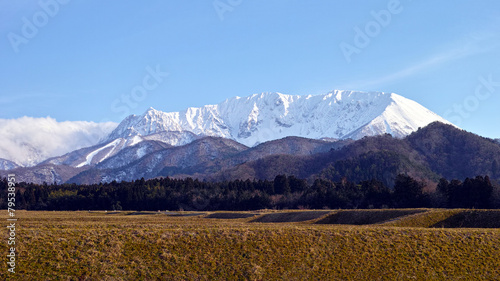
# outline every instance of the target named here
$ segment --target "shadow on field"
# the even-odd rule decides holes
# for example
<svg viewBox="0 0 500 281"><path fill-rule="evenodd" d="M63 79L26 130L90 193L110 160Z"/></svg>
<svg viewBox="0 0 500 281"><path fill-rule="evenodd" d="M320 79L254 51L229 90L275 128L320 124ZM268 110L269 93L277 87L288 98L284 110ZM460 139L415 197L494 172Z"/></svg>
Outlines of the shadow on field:
<svg viewBox="0 0 500 281"><path fill-rule="evenodd" d="M302 222L317 219L331 212L332 211L301 211L297 212L282 212L266 214L262 216L250 221L251 222L276 223L285 222Z"/></svg>
<svg viewBox="0 0 500 281"><path fill-rule="evenodd" d="M500 228L500 210L476 210L454 209L391 209L369 210L321 210L281 211L262 214L263 213L237 212L225 211L209 213L201 212L168 211L162 212L143 211L121 212L107 212L108 215L124 215L128 216L147 215L165 215L171 217L202 217L210 219L250 219L246 222L275 223L286 223L301 222L317 224L346 225L373 225L395 227L443 228Z"/></svg>
<svg viewBox="0 0 500 281"><path fill-rule="evenodd" d="M164 212L161 214L164 214L168 216L175 217L183 217L200 216L204 215L207 213L197 212Z"/></svg>
<svg viewBox="0 0 500 281"><path fill-rule="evenodd" d="M128 215L157 215L158 213L159 212L155 212L141 211L138 211L130 213L126 214Z"/></svg>
<svg viewBox="0 0 500 281"><path fill-rule="evenodd" d="M436 228L500 228L500 210L471 210L469 211L463 211L451 216L450 217L431 226L431 227Z"/></svg>
<svg viewBox="0 0 500 281"><path fill-rule="evenodd" d="M213 213L205 217L205 218L224 219L232 219L249 218L257 215L259 214L251 213L240 213L226 212L223 212L219 213Z"/></svg>
<svg viewBox="0 0 500 281"><path fill-rule="evenodd" d="M173 212L169 211L163 212L141 211L136 211L127 214L125 214L129 216L132 215L165 215L173 217L184 217L199 216L204 215L207 213L197 212Z"/></svg>
<svg viewBox="0 0 500 281"><path fill-rule="evenodd" d="M355 225L362 225L375 224L385 222L404 216L406 216L424 212L427 210L421 210L417 209L415 210L351 210L341 211L330 215L316 222L318 224L332 224Z"/></svg>

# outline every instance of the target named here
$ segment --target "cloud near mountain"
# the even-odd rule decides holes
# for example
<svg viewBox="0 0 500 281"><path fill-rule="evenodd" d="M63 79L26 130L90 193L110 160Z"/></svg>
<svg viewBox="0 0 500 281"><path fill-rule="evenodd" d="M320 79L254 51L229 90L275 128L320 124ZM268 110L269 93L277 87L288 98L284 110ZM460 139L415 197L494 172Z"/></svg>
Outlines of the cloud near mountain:
<svg viewBox="0 0 500 281"><path fill-rule="evenodd" d="M69 121L59 122L55 119L50 117L42 118L23 117L16 119L0 119L1 136L0 143L0 157L14 162L23 166L32 166L50 157L58 156L80 148L91 146L96 144L107 136L112 130L116 128L117 124L112 122L102 123L98 123L82 121Z"/></svg>

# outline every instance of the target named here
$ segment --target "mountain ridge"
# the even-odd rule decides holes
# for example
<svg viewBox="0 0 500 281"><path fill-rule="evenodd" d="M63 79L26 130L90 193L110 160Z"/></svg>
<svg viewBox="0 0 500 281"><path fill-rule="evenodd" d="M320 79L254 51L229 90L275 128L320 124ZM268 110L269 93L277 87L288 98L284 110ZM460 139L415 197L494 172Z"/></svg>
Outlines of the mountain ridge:
<svg viewBox="0 0 500 281"><path fill-rule="evenodd" d="M448 122L426 108L415 102L393 93L342 91L337 90L321 95L287 95L279 93L264 93L241 97L230 98L218 104L199 107L191 107L179 112L162 112L151 107L141 115L130 115L117 125L109 124L104 125L88 122L57 122L53 119L33 120L43 125L42 133L51 137L36 137L36 142L21 144L30 149L23 149L19 159L29 158L20 165L8 157L2 157L21 166L32 166L40 163L63 164L79 168L83 166L93 166L117 154L122 150L141 142L155 140L174 146L181 146L201 138L209 136L227 138L251 147L270 141L292 136L326 140L357 139L367 136L389 133L400 138L433 121ZM49 145L39 144L45 138L53 141ZM11 169L17 166L5 163L2 168ZM33 136L41 136L36 130ZM48 146L53 152L45 151ZM60 151L59 156L53 151ZM68 151L72 145L75 149ZM59 128L67 128L67 132ZM60 142L64 144L55 145Z"/></svg>
<svg viewBox="0 0 500 281"><path fill-rule="evenodd" d="M350 138L357 139L367 136L389 133L400 138L434 121L451 124L441 117L415 102L393 93L341 91L337 90L326 94L301 96L276 93L268 93L256 94L242 98L234 97L215 105L208 105L197 108L191 107L179 112L163 112L150 108L144 114L127 116L109 136L107 141L119 138L128 138L136 136L145 136L162 131L190 132L199 136L214 136L232 139L247 146L254 146L260 143L289 136L297 136L315 139L328 138L343 139Z"/></svg>
<svg viewBox="0 0 500 281"><path fill-rule="evenodd" d="M388 134L362 138L358 140L341 140L333 142L296 137L289 137L271 141L252 147L248 147L233 140L216 137L205 137L181 146L172 146L156 141L143 141L125 149L99 163L88 166L74 167L63 164L57 165L49 162L30 168L17 168L10 171L16 174L19 181L70 183L92 183L116 181L128 181L140 178L171 177L179 178L190 177L212 181L259 179L273 179L276 175L285 174L312 180L323 177L337 181L344 177L356 181L376 179L384 182L387 186L391 186L397 174L402 173L420 179L436 183L440 177L450 178L462 178L488 174L493 179L500 180L500 145L491 139L481 137L446 124L435 122L420 129L403 139L395 138Z"/></svg>

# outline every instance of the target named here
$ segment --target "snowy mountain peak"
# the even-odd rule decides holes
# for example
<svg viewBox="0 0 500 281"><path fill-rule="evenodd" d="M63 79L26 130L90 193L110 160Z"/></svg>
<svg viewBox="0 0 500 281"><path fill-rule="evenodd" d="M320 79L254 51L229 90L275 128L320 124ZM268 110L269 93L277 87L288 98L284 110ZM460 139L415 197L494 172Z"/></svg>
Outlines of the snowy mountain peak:
<svg viewBox="0 0 500 281"><path fill-rule="evenodd" d="M179 112L163 112L150 108L140 116L130 115L109 135L109 141L119 138L130 138L136 136L147 136L165 132L190 133L189 138L193 135L202 136L216 136L232 139L251 147L259 143L288 136L298 136L310 138L352 138L356 139L369 135L389 133L397 137L404 137L417 129L435 121L448 122L439 116L417 103L394 93L345 91L336 90L323 95L288 95L276 92L256 94L246 97L235 97L227 99L222 103L195 108L191 107Z"/></svg>
<svg viewBox="0 0 500 281"><path fill-rule="evenodd" d="M157 110L152 107L149 107L143 114L142 116L156 116L162 113L161 111Z"/></svg>

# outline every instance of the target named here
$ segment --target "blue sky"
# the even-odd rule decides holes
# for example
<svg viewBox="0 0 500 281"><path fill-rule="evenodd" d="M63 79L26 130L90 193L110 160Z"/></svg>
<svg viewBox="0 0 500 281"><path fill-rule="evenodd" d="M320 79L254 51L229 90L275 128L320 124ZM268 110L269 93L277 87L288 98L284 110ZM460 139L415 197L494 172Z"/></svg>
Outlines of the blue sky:
<svg viewBox="0 0 500 281"><path fill-rule="evenodd" d="M178 111L190 106L219 103L227 98L265 92L279 92L287 94L322 94L335 89L394 92L418 102L467 130L488 137L500 138L500 2L494 0L472 1L351 0L323 1L270 0L266 1L232 0L148 1L121 1L43 0L39 1L0 1L0 118L37 117L51 116L59 121L119 121L128 114L140 114L150 107L165 111Z"/></svg>

